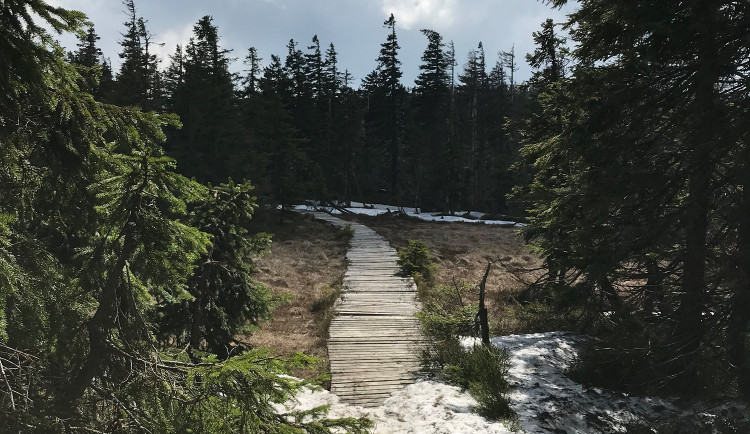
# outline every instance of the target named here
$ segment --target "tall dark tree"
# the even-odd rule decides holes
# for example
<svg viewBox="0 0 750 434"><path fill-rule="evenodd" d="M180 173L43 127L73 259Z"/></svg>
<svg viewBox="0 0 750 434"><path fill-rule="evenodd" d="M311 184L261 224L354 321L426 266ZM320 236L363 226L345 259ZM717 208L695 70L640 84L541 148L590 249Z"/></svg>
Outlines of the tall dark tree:
<svg viewBox="0 0 750 434"><path fill-rule="evenodd" d="M379 180L380 188L387 192L387 198L382 198L400 204L403 200L400 182L402 178L404 153L405 115L405 105L406 91L400 81L402 74L400 67L401 63L398 57L399 46L396 33L396 21L392 13L383 25L389 31L386 40L381 46L377 67L363 80L363 86L368 95L369 103L369 109L366 120L367 124L368 147L382 156L377 160L384 159L385 164L381 172L386 176Z"/></svg>
<svg viewBox="0 0 750 434"><path fill-rule="evenodd" d="M448 120L450 105L450 79L448 73L448 64L441 35L435 31L424 29L420 31L427 37L428 43L422 55L422 62L419 67L420 73L415 81L414 94L411 105L413 110L414 128L410 130L408 161L410 168L409 173L413 175L411 186L420 204L432 208L438 207L445 210L456 209L456 198L452 191L456 175L451 170L454 161L450 158ZM426 180L425 185L420 185L422 180Z"/></svg>
<svg viewBox="0 0 750 434"><path fill-rule="evenodd" d="M747 348L748 324L746 267L739 270L732 264L745 253L743 219L732 217L742 215L744 181L731 174L747 171L747 160L733 157L745 153L747 82L741 78L748 73L746 33L750 20L748 6L732 1L668 2L628 2L612 0L585 1L570 18L571 36L579 45L574 54L577 62L570 84L541 96L546 111L563 115L561 133L527 146L524 152L533 157L538 171L532 189L534 200L534 222L527 233L542 247L542 251L570 269L581 270L576 286L587 294L601 293L609 305L618 310L624 305L620 295L627 289L639 295L644 304L634 303L638 318L648 318L651 327L640 329L620 348L635 368L632 375L646 376L653 384L684 392L701 392L729 381L747 382ZM621 283L637 276L649 277L633 288ZM657 316L650 307L656 299L663 303ZM618 331L627 334L626 321Z"/></svg>
<svg viewBox="0 0 750 434"><path fill-rule="evenodd" d="M515 96L516 87L515 76L515 72L518 71L518 66L516 58L515 49L513 45L510 51L501 51L499 54L503 67L508 69L508 80L510 93L512 100Z"/></svg>
<svg viewBox="0 0 750 434"><path fill-rule="evenodd" d="M76 51L67 55L70 62L80 66L86 68L82 75L87 79L86 88L99 100L105 100L112 86L112 76L110 67L103 58L101 49L97 45L100 38L96 33L94 26L90 26L84 35L80 35Z"/></svg>
<svg viewBox="0 0 750 434"><path fill-rule="evenodd" d="M164 86L163 77L158 67L160 60L154 52L154 47L161 44L157 44L153 41L154 35L149 32L146 27L146 21L140 16L137 21L137 28L142 44L142 53L143 65L147 89L147 94L146 103L143 109L150 110L162 110L164 106L165 91Z"/></svg>
<svg viewBox="0 0 750 434"><path fill-rule="evenodd" d="M95 30L94 26L90 26L83 37L79 37L79 41L76 45L78 49L68 57L73 63L90 68L101 65L102 55L102 50L96 45L100 39Z"/></svg>
<svg viewBox="0 0 750 434"><path fill-rule="evenodd" d="M258 186L258 192L270 198L273 203L285 206L304 198L308 189L309 176L306 172L307 158L303 146L305 142L296 126L290 105L292 100L292 81L278 56L272 55L270 64L264 68L263 76L259 82L260 93L248 107L248 125L251 142L251 158L245 160L246 169L252 168L255 181Z"/></svg>
<svg viewBox="0 0 750 434"><path fill-rule="evenodd" d="M565 38L559 36L555 31L555 25L552 19L547 19L542 25L542 30L532 34L536 47L533 53L527 55L527 61L531 67L537 70L535 81L541 81L544 83L554 83L561 79L564 75L564 70L568 53L565 47Z"/></svg>
<svg viewBox="0 0 750 434"><path fill-rule="evenodd" d="M303 107L310 101L311 91L309 84L308 76L305 71L306 61L304 54L298 47L298 43L291 39L287 45L287 53L284 64L284 70L290 85L290 101L293 112L300 113L307 107Z"/></svg>
<svg viewBox="0 0 750 434"><path fill-rule="evenodd" d="M485 166L488 162L486 153L488 145L484 133L485 101L487 97L488 85L485 56L483 46L480 41L476 49L469 52L463 72L459 75L462 119L464 124L461 136L464 140L463 147L466 157L466 169L463 174L464 203L471 208L483 208L483 202L481 198L487 188L487 175Z"/></svg>
<svg viewBox="0 0 750 434"><path fill-rule="evenodd" d="M243 63L248 66L247 74L243 80L243 95L248 96L252 95L259 91L259 83L262 73L260 63L262 59L259 55L255 47L249 47L247 55Z"/></svg>
<svg viewBox="0 0 750 434"><path fill-rule="evenodd" d="M171 91L171 109L180 116L183 128L170 134L168 145L170 151L180 162L180 170L186 174L205 181L219 182L229 175L235 175L242 169L235 166L231 154L242 145L245 137L234 91L233 76L229 71L229 51L220 46L218 30L210 16L203 16L194 27L193 35L181 56L179 47L173 59L169 73L175 76L169 80ZM182 68L182 80L178 79Z"/></svg>
<svg viewBox="0 0 750 434"><path fill-rule="evenodd" d="M115 91L112 96L113 102L120 105L130 105L144 108L150 106L149 93L149 84L150 80L148 62L144 52L142 29L139 25L139 18L136 11L134 0L123 0L126 8L127 20L124 24L126 28L126 32L122 34L123 38L120 42L122 50L119 54L121 61L120 68L116 75Z"/></svg>

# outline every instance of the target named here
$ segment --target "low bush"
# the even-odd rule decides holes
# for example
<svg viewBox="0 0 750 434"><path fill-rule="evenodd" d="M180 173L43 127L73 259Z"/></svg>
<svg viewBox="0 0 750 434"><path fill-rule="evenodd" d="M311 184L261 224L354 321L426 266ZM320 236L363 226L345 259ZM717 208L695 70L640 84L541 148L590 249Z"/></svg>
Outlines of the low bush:
<svg viewBox="0 0 750 434"><path fill-rule="evenodd" d="M409 246L398 250L398 257L397 264L401 267L403 275L413 276L419 287L420 284L431 286L434 284L436 269L433 258L426 243L421 240L409 240Z"/></svg>
<svg viewBox="0 0 750 434"><path fill-rule="evenodd" d="M555 306L544 302L533 302L522 305L514 300L508 300L502 304L500 315L496 315L496 320L492 324L494 330L500 335L534 333L562 330L578 330L580 326L580 320L584 313L580 308L561 310Z"/></svg>
<svg viewBox="0 0 750 434"><path fill-rule="evenodd" d="M354 234L354 230L351 226L351 224L346 224L345 226L340 228L338 233L337 234L336 238L339 239L350 239Z"/></svg>
<svg viewBox="0 0 750 434"><path fill-rule="evenodd" d="M512 419L515 415L509 404L507 394L509 387L507 380L507 375L509 367L509 358L506 350L493 346L486 346L477 345L470 348L465 348L457 336L446 340L434 342L429 348L424 351L423 360L423 366L429 374L448 383L468 390L478 403L476 410L482 416L493 419Z"/></svg>
<svg viewBox="0 0 750 434"><path fill-rule="evenodd" d="M463 304L462 295L472 290L465 282L453 286L432 284L436 266L432 262L432 257L425 243L417 240L410 240L409 247L399 250L399 264L405 272L411 274L418 284L422 309L418 314L423 332L431 341L423 352L422 365L426 373L450 384L465 388L477 401L477 412L483 416L494 419L504 419L513 421L515 416L509 405L507 395L509 385L506 379L509 366L509 359L506 351L495 346L464 348L461 342L461 337L477 335L475 319L479 307L475 304Z"/></svg>

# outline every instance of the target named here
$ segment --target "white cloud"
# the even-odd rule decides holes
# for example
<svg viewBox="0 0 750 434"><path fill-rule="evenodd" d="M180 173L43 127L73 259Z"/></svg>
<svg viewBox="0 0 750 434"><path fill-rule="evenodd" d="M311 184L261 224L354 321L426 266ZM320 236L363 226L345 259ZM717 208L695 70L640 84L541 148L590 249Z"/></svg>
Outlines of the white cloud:
<svg viewBox="0 0 750 434"><path fill-rule="evenodd" d="M399 26L406 29L421 28L443 28L448 27L453 23L457 13L457 0L382 0L382 10L387 15L393 13Z"/></svg>
<svg viewBox="0 0 750 434"><path fill-rule="evenodd" d="M162 61L161 67L166 68L169 63L169 56L175 53L175 49L178 44L184 47L188 42L193 33L194 24L190 23L178 28L167 29L166 31L161 31L156 38L161 45L156 46L156 54Z"/></svg>

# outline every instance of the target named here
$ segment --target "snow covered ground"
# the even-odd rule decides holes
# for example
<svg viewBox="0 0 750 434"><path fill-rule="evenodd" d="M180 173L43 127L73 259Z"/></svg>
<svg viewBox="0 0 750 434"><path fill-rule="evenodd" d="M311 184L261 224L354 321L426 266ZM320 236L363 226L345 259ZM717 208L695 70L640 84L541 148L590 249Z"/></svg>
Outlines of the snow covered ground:
<svg viewBox="0 0 750 434"><path fill-rule="evenodd" d="M713 432L711 421L729 412L742 419L749 409L737 403L713 408L713 414L695 406L681 409L667 399L628 396L624 394L596 388L587 388L567 378L564 373L576 357L576 347L587 338L566 332L550 332L534 334L505 336L491 339L493 343L508 350L511 358L509 380L513 388L509 395L513 408L519 416L520 428L527 433L603 433L625 432L628 426L641 426L644 432L651 432L649 420L698 416L710 422L700 432ZM375 421L375 433L506 433L514 432L502 423L488 420L473 413L472 408L476 403L468 393L458 388L434 381L422 380L393 395L378 408L365 408L346 405L330 392L307 390L297 396L297 400L286 404L287 410L306 409L321 405L330 405L329 417L368 417ZM471 340L466 340L464 345L472 345Z"/></svg>
<svg viewBox="0 0 750 434"><path fill-rule="evenodd" d="M524 224L511 221L499 220L482 220L483 213L473 212L456 212L454 216L442 216L437 213L429 213L421 212L415 208L403 207L402 209L406 215L412 217L427 221L454 222L477 223L513 226L521 227ZM399 207L379 204L367 205L356 202L352 202L352 206L342 208L354 214L373 216L377 216L391 212L399 212ZM293 208L298 211L323 211L338 215L342 212L337 209L329 207L322 207L311 205L297 205ZM457 215L468 215L472 218L461 217Z"/></svg>

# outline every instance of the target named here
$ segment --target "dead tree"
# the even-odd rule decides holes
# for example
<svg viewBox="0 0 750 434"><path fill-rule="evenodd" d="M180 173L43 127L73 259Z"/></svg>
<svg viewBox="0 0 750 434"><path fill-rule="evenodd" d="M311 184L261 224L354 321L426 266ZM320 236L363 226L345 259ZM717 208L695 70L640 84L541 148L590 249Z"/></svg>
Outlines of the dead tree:
<svg viewBox="0 0 750 434"><path fill-rule="evenodd" d="M489 332L488 317L488 313L485 304L485 300L486 282L491 268L492 262L489 262L480 285L479 309L474 321L478 322L479 328L481 332L481 337L483 346L490 346Z"/></svg>

